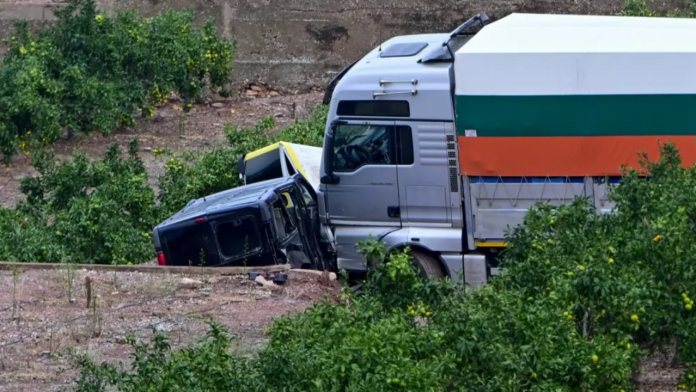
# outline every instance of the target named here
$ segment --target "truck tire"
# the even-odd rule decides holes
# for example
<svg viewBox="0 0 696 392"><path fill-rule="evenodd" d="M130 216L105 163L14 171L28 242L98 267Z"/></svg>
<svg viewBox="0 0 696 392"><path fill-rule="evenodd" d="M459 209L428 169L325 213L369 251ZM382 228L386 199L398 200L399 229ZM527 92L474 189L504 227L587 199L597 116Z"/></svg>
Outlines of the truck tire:
<svg viewBox="0 0 696 392"><path fill-rule="evenodd" d="M439 280L444 278L445 274L440 265L439 261L432 255L428 253L419 250L411 251L411 255L414 261L417 265L423 277L431 278L435 280Z"/></svg>

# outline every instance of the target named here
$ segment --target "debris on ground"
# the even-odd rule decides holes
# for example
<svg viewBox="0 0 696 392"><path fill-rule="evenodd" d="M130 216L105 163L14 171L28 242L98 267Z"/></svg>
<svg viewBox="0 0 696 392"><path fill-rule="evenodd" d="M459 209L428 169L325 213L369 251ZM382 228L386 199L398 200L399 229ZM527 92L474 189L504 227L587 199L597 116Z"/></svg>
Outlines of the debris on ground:
<svg viewBox="0 0 696 392"><path fill-rule="evenodd" d="M255 277L255 282L260 285L271 290L274 290L278 288L273 282L274 281L269 281L265 279L263 275L259 275Z"/></svg>
<svg viewBox="0 0 696 392"><path fill-rule="evenodd" d="M305 301L306 300L317 301L321 301L325 299L337 303L341 302L340 294L342 289L339 281L329 281L323 282L320 275L309 273L298 273L288 277L288 283L280 293L290 299Z"/></svg>
<svg viewBox="0 0 696 392"><path fill-rule="evenodd" d="M204 283L201 281L188 278L182 278L179 282L178 288L183 289L195 289L200 288L204 286Z"/></svg>
<svg viewBox="0 0 696 392"><path fill-rule="evenodd" d="M276 284L281 285L287 283L287 274L277 273L267 273L249 272L247 275L250 280L256 280L257 276L262 276L265 280L270 281Z"/></svg>
<svg viewBox="0 0 696 392"><path fill-rule="evenodd" d="M313 270L303 269L292 269L288 272L292 273L309 274L313 274L318 276L322 276L323 275L328 274L328 280L331 281L336 281L337 279L337 274L332 272L324 271Z"/></svg>

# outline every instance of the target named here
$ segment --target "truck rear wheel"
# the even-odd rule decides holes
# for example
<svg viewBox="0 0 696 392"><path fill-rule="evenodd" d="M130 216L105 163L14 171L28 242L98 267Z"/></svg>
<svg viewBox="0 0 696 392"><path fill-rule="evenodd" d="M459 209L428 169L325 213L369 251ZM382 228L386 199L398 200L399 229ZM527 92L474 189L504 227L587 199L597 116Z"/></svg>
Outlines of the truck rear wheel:
<svg viewBox="0 0 696 392"><path fill-rule="evenodd" d="M445 275L442 269L439 261L431 254L422 251L416 250L411 251L411 256L418 267L421 274L421 276L438 280L442 279Z"/></svg>

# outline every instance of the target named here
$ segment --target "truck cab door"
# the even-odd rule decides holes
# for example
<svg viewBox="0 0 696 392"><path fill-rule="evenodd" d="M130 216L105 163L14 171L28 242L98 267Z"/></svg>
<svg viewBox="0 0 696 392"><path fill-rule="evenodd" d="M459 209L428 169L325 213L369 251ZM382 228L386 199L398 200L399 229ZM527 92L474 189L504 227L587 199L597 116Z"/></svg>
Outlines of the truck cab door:
<svg viewBox="0 0 696 392"><path fill-rule="evenodd" d="M325 253L321 245L321 226L319 220L317 196L309 183L304 178L296 177L295 186L290 196L295 206L294 211L297 217L302 233L303 241L307 257L312 260L314 269L324 270L332 268L329 255Z"/></svg>
<svg viewBox="0 0 696 392"><path fill-rule="evenodd" d="M326 209L329 223L335 226L356 226L401 227L401 217L397 171L397 156L396 135L394 131L394 122L386 121L354 122L344 121L334 124L332 142L333 156L331 175L322 180L326 197Z"/></svg>
<svg viewBox="0 0 696 392"><path fill-rule="evenodd" d="M450 158L445 131L445 124L440 122L420 122L414 121L406 122L396 121L396 128L400 138L399 151L401 157L398 172L403 226L452 227L452 219L451 215L452 203L460 203L457 194L452 194L450 174L450 167L457 165L456 156ZM449 160L454 160L452 165Z"/></svg>

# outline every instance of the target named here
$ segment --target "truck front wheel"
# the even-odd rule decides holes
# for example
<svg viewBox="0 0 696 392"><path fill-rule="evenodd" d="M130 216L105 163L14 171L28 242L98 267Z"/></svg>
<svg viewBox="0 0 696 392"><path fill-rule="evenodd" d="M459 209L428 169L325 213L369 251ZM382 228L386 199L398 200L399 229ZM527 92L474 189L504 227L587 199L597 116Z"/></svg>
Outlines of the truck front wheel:
<svg viewBox="0 0 696 392"><path fill-rule="evenodd" d="M445 274L441 267L440 263L435 256L429 253L423 251L417 250L411 250L411 256L413 260L416 264L421 274L421 276L438 280L444 278Z"/></svg>

